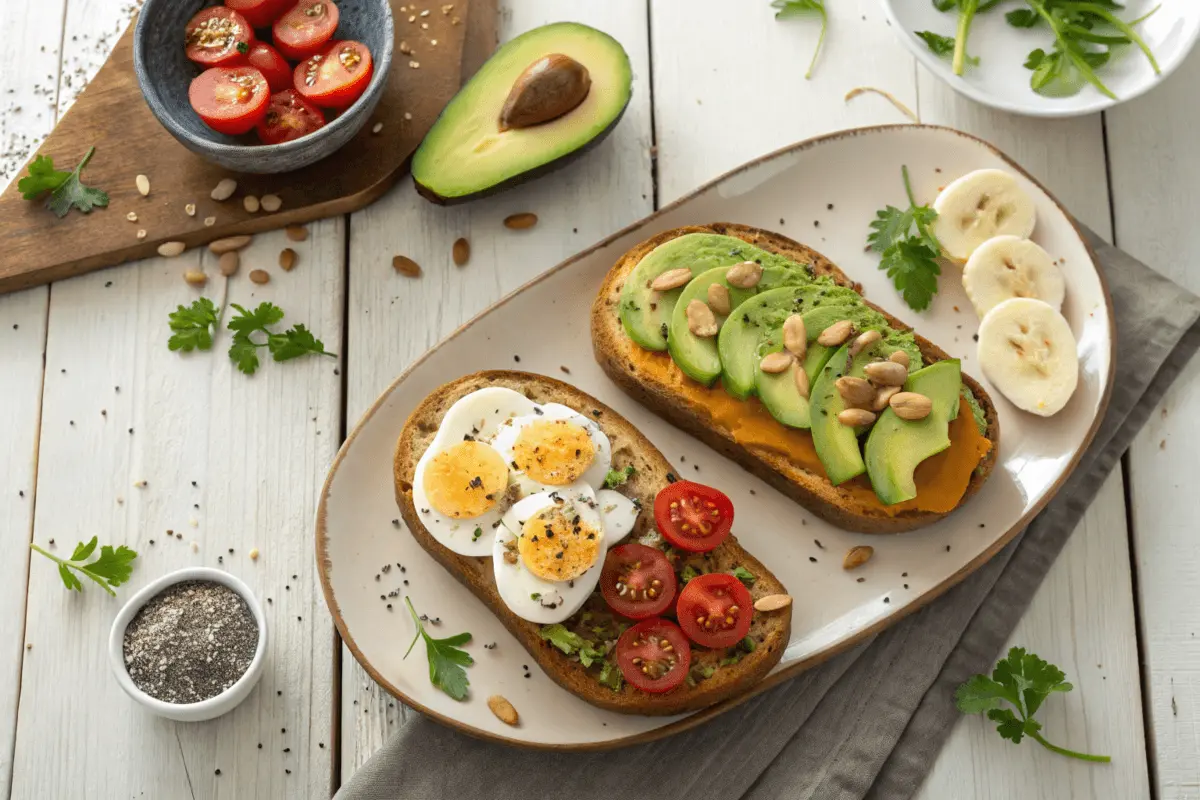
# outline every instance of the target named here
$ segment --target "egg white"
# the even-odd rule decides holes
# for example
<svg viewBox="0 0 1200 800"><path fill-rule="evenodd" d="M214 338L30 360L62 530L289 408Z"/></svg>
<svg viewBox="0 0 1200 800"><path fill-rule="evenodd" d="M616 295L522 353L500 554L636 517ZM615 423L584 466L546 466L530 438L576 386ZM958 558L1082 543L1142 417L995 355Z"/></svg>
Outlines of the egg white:
<svg viewBox="0 0 1200 800"><path fill-rule="evenodd" d="M488 387L468 394L456 401L446 412L433 441L418 461L413 477L413 501L422 524L439 543L460 555L485 557L491 554L494 532L500 525L503 506L498 504L483 514L469 519L451 519L438 512L429 502L424 485L425 469L434 456L452 445L470 438L485 441L491 438L506 421L531 415L537 405L520 393L503 387Z"/></svg>
<svg viewBox="0 0 1200 800"><path fill-rule="evenodd" d="M620 493L609 489L602 489L596 492L596 498L600 513L603 520L606 547L611 548L631 533L638 517L639 510L633 501Z"/></svg>
<svg viewBox="0 0 1200 800"><path fill-rule="evenodd" d="M594 456L591 463L579 478L579 482L585 483L595 490L603 485L611 466L612 449L610 441L595 421L564 405L549 403L530 410L528 414L515 417L508 422L501 424L491 443L511 467L514 459L514 446L522 430L531 423L541 420L565 420L584 429L594 446ZM510 474L510 480L514 480L521 488L524 496L543 490L549 491L560 488L538 482L519 471L513 470Z"/></svg>

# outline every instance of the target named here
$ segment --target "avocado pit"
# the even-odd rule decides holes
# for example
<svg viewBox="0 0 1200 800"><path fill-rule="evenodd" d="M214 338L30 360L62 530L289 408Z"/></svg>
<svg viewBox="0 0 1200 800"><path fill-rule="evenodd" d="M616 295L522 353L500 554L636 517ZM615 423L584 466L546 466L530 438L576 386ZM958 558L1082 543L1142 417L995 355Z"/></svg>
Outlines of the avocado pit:
<svg viewBox="0 0 1200 800"><path fill-rule="evenodd" d="M499 122L500 131L530 127L548 122L563 116L578 107L586 97L591 87L591 79L586 66L564 54L554 53L537 60L518 77L501 111Z"/></svg>

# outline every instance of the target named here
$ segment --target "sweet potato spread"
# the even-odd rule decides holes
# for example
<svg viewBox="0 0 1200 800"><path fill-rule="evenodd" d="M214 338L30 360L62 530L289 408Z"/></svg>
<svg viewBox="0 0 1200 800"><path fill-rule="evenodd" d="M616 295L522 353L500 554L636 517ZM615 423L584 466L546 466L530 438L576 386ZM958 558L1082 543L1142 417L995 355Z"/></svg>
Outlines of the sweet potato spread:
<svg viewBox="0 0 1200 800"><path fill-rule="evenodd" d="M648 373L669 384L694 406L706 410L714 427L729 432L741 446L766 449L785 455L800 467L824 478L826 473L818 458L810 431L786 427L775 419L756 397L741 401L727 394L718 383L710 388L686 377L667 353L631 347L628 355L637 371ZM866 474L841 485L863 506L890 516L908 510L944 513L954 510L962 499L975 469L991 449L991 442L981 434L965 399L960 399L960 412L949 425L950 448L927 459L918 466L915 477L918 493L917 498L889 506L883 504L872 489Z"/></svg>

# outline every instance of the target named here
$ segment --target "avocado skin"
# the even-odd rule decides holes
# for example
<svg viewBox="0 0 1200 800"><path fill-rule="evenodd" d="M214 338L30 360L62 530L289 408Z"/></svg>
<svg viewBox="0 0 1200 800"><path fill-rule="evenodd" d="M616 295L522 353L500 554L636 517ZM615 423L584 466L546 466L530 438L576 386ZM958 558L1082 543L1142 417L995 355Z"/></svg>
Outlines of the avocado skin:
<svg viewBox="0 0 1200 800"><path fill-rule="evenodd" d="M630 103L627 99L626 102L609 125L585 144L573 151L553 161L518 175L475 193L453 197L445 197L414 179L414 184L418 193L426 199L438 205L451 206L491 196L511 188L551 173L569 165L604 141L621 120ZM406 169L411 165L411 156L405 166Z"/></svg>

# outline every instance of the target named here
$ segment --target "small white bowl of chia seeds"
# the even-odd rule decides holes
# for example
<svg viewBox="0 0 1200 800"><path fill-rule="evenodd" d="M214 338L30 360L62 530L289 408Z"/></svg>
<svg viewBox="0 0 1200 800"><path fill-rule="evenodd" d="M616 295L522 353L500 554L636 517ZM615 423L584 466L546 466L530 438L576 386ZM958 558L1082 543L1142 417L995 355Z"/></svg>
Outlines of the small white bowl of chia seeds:
<svg viewBox="0 0 1200 800"><path fill-rule="evenodd" d="M156 580L134 595L115 617L109 638L109 655L113 671L122 689L153 714L178 721L194 722L212 719L232 710L252 691L263 671L268 638L265 616L257 599L241 580L223 571L209 568L184 568Z"/></svg>

